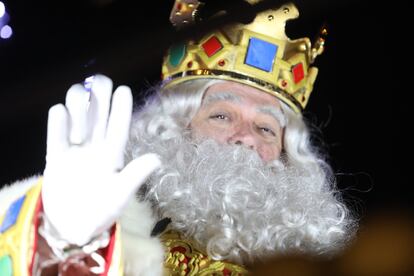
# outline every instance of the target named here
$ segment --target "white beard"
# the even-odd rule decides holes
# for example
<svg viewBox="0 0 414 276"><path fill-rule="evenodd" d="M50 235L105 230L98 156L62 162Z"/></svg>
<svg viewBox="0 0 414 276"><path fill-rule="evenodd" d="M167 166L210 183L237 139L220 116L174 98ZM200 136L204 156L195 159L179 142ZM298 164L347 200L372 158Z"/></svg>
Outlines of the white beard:
<svg viewBox="0 0 414 276"><path fill-rule="evenodd" d="M327 252L338 247L345 238L347 223L344 218L347 209L335 198L334 192L324 176L314 175L307 170L284 165L279 160L269 164L264 164L256 152L240 146L220 145L213 141L207 140L196 144L183 138L172 139L165 141L153 137L149 138L139 137L139 148L132 146L130 159L146 152L154 152L160 155L163 165L162 169L153 174L148 181L145 198L155 203L155 210L160 218L168 217L172 219L171 227L190 237L200 244L213 259L225 259L240 263L247 263L273 255L296 251L303 251L317 254Z"/></svg>

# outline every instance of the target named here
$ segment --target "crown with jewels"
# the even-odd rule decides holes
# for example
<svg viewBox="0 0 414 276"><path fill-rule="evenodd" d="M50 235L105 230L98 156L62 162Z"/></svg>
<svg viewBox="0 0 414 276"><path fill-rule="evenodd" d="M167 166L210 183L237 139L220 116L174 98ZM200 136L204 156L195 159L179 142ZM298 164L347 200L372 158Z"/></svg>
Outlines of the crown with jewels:
<svg viewBox="0 0 414 276"><path fill-rule="evenodd" d="M229 80L249 85L264 91L273 95L287 104L296 112L300 112L305 108L312 90L318 71L317 67L310 67L317 56L323 52L325 39L327 32L323 27L319 36L313 46L308 37L290 40L285 33L285 25L287 20L299 17L299 12L293 3L287 3L276 9L271 9L258 13L253 22L246 24L237 23L228 25L207 34L196 40L192 40L174 45L169 49L162 66L162 74L163 84L166 88L185 81L200 78L209 78ZM171 22L177 27L182 27L194 21L196 14L202 3L196 0L176 0L170 16ZM251 5L262 0L244 0Z"/></svg>

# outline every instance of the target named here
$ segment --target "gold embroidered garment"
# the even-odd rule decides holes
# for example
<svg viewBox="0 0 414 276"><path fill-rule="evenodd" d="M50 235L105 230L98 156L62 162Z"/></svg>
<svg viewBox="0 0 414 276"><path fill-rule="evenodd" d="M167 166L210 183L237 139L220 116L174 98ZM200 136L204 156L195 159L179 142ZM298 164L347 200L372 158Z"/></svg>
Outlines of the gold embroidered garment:
<svg viewBox="0 0 414 276"><path fill-rule="evenodd" d="M217 261L212 259L196 247L194 242L182 238L181 235L174 231L167 231L161 235L161 239L166 249L166 259L164 265L166 269L165 274L168 275L195 275L199 276L206 275L222 275L226 276L241 275L247 275L247 271L244 267L224 261Z"/></svg>

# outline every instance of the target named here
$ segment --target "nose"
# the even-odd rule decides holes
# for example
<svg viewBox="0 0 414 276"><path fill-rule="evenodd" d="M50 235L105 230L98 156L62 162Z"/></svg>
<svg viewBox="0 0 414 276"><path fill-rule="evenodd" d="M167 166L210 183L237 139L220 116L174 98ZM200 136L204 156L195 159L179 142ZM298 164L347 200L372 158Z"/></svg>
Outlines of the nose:
<svg viewBox="0 0 414 276"><path fill-rule="evenodd" d="M242 145L250 149L257 150L255 137L253 132L247 124L243 124L238 126L237 126L228 138L227 141L228 144Z"/></svg>

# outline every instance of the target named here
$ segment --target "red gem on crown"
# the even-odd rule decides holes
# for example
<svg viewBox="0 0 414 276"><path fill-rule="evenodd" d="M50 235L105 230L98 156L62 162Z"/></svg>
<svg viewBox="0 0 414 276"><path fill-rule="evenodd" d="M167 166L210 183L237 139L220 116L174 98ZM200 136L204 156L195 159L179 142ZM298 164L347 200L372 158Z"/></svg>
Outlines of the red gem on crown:
<svg viewBox="0 0 414 276"><path fill-rule="evenodd" d="M203 48L208 57L210 57L216 53L224 47L216 36L213 36L210 38L205 42L202 45Z"/></svg>

